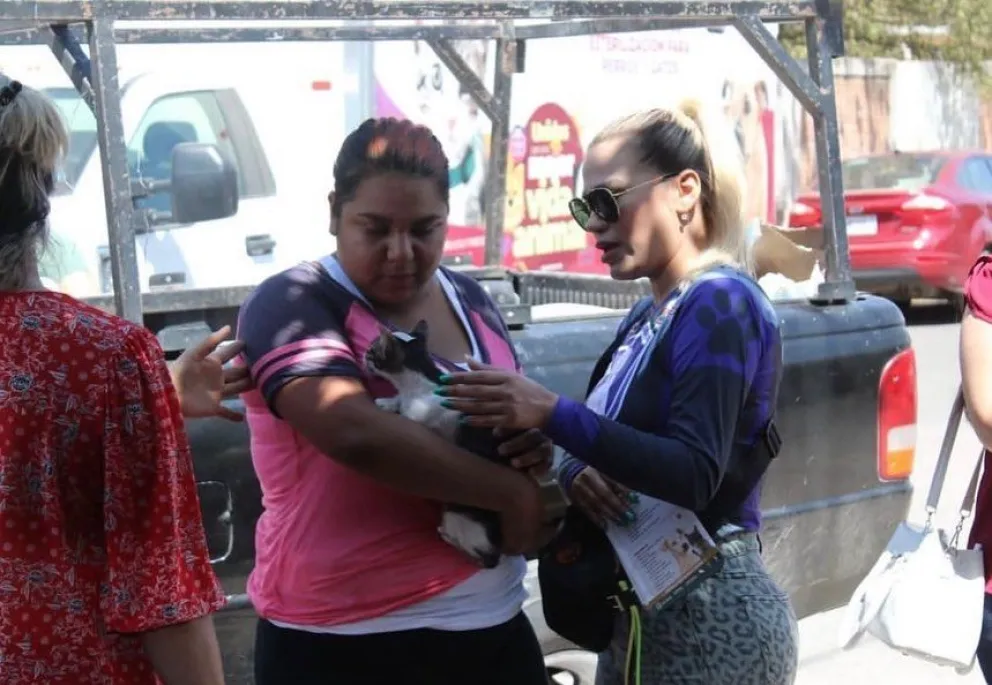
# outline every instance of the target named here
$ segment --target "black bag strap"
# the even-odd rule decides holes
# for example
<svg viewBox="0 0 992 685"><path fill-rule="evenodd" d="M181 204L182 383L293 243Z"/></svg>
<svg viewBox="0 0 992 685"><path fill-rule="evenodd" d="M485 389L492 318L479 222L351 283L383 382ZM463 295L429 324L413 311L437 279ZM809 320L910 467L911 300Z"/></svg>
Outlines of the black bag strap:
<svg viewBox="0 0 992 685"><path fill-rule="evenodd" d="M645 297L633 305L627 317L620 326L614 340L606 349L597 361L591 374L586 393L587 398L605 374L614 355L635 325L637 325L654 303L652 297Z"/></svg>
<svg viewBox="0 0 992 685"><path fill-rule="evenodd" d="M963 393L963 386L959 386L946 427L926 501L927 525L931 525L938 509L948 468L959 427L965 412L965 399ZM960 515L957 529L959 533L964 522L972 513L974 509L984 461L985 449L980 452L959 510Z"/></svg>
<svg viewBox="0 0 992 685"><path fill-rule="evenodd" d="M758 485L772 462L781 451L782 440L773 415L750 449L741 453L731 455L727 470L713 498L700 519L705 528L713 534L740 508Z"/></svg>

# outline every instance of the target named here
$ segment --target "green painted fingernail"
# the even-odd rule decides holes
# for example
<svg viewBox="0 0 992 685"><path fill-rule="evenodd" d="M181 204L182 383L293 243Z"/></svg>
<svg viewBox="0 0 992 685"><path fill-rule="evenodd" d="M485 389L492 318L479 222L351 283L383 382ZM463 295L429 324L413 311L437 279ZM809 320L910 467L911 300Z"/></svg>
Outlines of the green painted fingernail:
<svg viewBox="0 0 992 685"><path fill-rule="evenodd" d="M452 379L450 375L446 374L442 374L439 379L439 383L445 384L450 383Z"/></svg>
<svg viewBox="0 0 992 685"><path fill-rule="evenodd" d="M636 519L636 514L632 510L628 510L624 515L624 520L626 524L632 524Z"/></svg>
<svg viewBox="0 0 992 685"><path fill-rule="evenodd" d="M627 495L627 497L628 501L635 504L639 503L639 496L636 494L638 493L630 492Z"/></svg>
<svg viewBox="0 0 992 685"><path fill-rule="evenodd" d="M448 391L448 389L442 386L439 386L434 389L434 394L440 396L445 396Z"/></svg>
<svg viewBox="0 0 992 685"><path fill-rule="evenodd" d="M440 404L444 407L447 408L452 408L452 401L448 399L443 399Z"/></svg>

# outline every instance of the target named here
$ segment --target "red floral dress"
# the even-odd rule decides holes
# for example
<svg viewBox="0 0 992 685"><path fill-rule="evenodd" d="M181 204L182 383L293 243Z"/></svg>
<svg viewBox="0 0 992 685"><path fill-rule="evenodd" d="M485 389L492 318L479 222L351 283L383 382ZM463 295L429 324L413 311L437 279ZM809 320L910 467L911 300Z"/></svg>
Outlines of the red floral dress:
<svg viewBox="0 0 992 685"><path fill-rule="evenodd" d="M160 345L150 332L55 292L0 293L0 512L0 681L5 685L144 685L158 682L135 634L191 620L222 607L224 597L210 566L183 420Z"/></svg>

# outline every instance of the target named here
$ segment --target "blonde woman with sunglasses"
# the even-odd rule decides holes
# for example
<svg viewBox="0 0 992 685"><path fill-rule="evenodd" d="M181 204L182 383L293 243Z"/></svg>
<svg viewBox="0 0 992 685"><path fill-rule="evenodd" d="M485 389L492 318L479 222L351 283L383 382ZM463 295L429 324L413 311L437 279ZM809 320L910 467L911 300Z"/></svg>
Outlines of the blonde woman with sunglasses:
<svg viewBox="0 0 992 685"><path fill-rule="evenodd" d="M472 371L452 374L438 391L474 425L541 430L568 454L558 466L558 479L573 504L600 525L633 523L637 492L692 510L722 552L723 567L662 610L641 610L640 680L641 685L792 685L797 667L797 621L788 597L770 577L761 558L759 491L763 469L753 469L752 457L772 426L782 368L781 339L776 311L747 272L737 145L703 121L696 103L677 108L651 110L620 118L598 134L589 147L583 172L585 194L569 203L578 225L594 235L604 263L615 280L650 279L654 295L633 306L613 346L602 357L585 403L558 396L523 376L475 365ZM618 614L610 646L600 655L598 685L625 684L630 646L627 615Z"/></svg>

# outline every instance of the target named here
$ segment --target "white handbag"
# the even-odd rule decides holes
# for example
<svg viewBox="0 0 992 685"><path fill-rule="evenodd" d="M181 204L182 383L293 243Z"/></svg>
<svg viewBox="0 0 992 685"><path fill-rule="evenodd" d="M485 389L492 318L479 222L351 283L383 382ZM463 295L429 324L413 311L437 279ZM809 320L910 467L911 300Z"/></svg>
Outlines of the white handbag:
<svg viewBox="0 0 992 685"><path fill-rule="evenodd" d="M963 525L971 514L980 478L982 459L976 464L955 529L948 531L934 526L934 521L953 446L964 409L963 394L959 388L947 426L926 503L927 518L923 526L901 523L879 560L854 593L842 621L839 637L841 649L852 649L866 631L891 647L911 656L941 665L954 667L959 673L967 673L973 668L982 627L985 589L983 554L980 548L969 550L960 548Z"/></svg>

